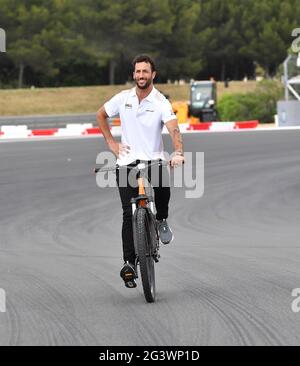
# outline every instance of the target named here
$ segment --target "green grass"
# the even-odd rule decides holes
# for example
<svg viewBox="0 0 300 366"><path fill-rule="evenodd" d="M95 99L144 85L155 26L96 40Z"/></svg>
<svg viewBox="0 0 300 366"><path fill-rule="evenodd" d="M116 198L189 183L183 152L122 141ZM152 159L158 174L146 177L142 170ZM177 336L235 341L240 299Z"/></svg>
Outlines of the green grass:
<svg viewBox="0 0 300 366"><path fill-rule="evenodd" d="M130 88L132 85L119 85L115 86L72 87L54 88L38 88L32 89L0 90L0 116L19 115L60 114L85 113L95 113L101 105L116 93L122 90ZM183 101L189 99L189 84L182 85L166 84L155 84L158 89L169 96L171 101ZM225 93L248 92L254 90L257 82L251 81L246 82L231 82L229 88L225 89L223 83L217 83L218 99Z"/></svg>

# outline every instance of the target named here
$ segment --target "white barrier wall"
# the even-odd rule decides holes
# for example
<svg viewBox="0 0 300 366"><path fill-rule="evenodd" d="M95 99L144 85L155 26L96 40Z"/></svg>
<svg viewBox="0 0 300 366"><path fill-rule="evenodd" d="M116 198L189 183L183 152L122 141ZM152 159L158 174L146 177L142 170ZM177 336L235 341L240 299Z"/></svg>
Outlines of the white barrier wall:
<svg viewBox="0 0 300 366"><path fill-rule="evenodd" d="M290 100L288 101L278 101L277 104L278 126L278 127L291 126L300 126L300 101L296 100Z"/></svg>

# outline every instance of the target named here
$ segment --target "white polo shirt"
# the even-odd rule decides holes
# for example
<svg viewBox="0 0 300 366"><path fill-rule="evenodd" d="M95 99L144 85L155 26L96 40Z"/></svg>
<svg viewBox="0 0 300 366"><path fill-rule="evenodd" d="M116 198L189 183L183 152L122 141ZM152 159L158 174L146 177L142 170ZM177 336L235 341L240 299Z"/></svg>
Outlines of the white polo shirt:
<svg viewBox="0 0 300 366"><path fill-rule="evenodd" d="M121 125L121 142L130 146L130 153L117 159L117 164L122 165L127 165L138 159L141 160L150 160L161 159L165 160L163 143L162 138L162 130L164 123L177 118L173 111L171 104L163 94L153 87L149 95L139 103L135 87L131 89L123 91L117 94L104 104L105 111L110 118L119 114Z"/></svg>

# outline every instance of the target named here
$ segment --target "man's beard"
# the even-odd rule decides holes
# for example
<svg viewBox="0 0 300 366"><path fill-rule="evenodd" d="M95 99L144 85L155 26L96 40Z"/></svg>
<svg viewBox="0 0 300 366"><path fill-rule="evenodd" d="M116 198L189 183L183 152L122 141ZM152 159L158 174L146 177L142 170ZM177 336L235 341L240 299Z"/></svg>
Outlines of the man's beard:
<svg viewBox="0 0 300 366"><path fill-rule="evenodd" d="M149 80L147 80L143 86L141 86L139 85L137 80L135 80L136 85L138 88L143 90L146 89L151 85L152 81L150 78Z"/></svg>

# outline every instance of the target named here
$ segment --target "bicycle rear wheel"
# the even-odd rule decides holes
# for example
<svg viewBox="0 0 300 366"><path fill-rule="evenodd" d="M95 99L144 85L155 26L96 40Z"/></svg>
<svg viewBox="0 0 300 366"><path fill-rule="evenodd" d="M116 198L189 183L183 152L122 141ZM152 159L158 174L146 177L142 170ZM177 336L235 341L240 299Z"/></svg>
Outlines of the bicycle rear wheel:
<svg viewBox="0 0 300 366"><path fill-rule="evenodd" d="M136 234L137 248L139 260L141 276L144 294L147 302L154 302L156 294L155 287L155 279L154 260L152 250L152 245L153 239L150 234L151 232L150 227L151 223L146 209L141 207L137 209L136 220Z"/></svg>

